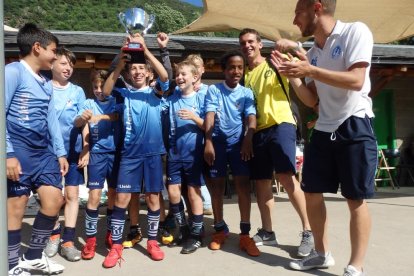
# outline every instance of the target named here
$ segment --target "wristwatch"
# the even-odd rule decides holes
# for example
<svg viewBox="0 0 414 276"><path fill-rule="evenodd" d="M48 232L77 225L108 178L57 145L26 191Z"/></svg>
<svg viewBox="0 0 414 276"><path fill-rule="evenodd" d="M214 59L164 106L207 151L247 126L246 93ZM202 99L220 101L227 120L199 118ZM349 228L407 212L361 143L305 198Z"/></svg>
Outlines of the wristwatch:
<svg viewBox="0 0 414 276"><path fill-rule="evenodd" d="M299 41L295 42L297 43L297 46L294 48L292 49L296 52L297 51L300 51L301 48L303 48L303 46L301 42Z"/></svg>

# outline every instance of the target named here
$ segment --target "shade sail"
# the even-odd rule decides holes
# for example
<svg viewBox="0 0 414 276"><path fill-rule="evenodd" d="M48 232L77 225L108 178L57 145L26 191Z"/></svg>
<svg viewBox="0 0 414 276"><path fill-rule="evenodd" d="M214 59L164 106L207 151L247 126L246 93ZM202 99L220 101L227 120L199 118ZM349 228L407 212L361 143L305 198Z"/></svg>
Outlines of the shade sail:
<svg viewBox="0 0 414 276"><path fill-rule="evenodd" d="M204 0L204 12L202 16L192 23L185 27L174 32L174 34L193 32L202 32L225 31L232 29L254 28L260 32L262 36L271 40L276 40L280 38L299 39L301 36L298 27L293 25L294 11L297 0ZM360 21L366 23L373 33L375 43L387 43L414 35L414 0L395 0L391 1L381 0L338 0L335 17L344 22Z"/></svg>

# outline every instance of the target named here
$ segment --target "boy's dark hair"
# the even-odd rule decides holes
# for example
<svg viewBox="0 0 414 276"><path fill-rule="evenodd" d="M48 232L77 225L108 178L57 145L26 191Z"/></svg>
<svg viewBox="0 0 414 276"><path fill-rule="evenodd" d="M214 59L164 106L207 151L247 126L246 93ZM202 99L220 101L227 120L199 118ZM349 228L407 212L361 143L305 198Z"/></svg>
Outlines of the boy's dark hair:
<svg viewBox="0 0 414 276"><path fill-rule="evenodd" d="M68 49L63 46L61 46L57 48L56 54L58 57L63 56L65 56L71 65L73 67L76 63L76 57L74 53Z"/></svg>
<svg viewBox="0 0 414 276"><path fill-rule="evenodd" d="M249 28L246 28L242 29L239 35L239 40L240 38L240 37L246 34L252 34L256 35L256 38L258 42L261 42L261 37L258 31L254 29Z"/></svg>
<svg viewBox="0 0 414 276"><path fill-rule="evenodd" d="M245 63L244 57L240 51L236 50L226 52L221 58L220 61L221 69L224 70L226 69L228 61L231 58L237 56L241 57L243 61L243 66Z"/></svg>
<svg viewBox="0 0 414 276"><path fill-rule="evenodd" d="M53 34L48 31L38 27L32 23L28 23L19 29L17 36L17 45L18 45L21 57L24 57L30 54L33 46L36 42L40 43L42 48L46 49L48 45L54 42L57 46L59 43L58 39Z"/></svg>
<svg viewBox="0 0 414 276"><path fill-rule="evenodd" d="M92 83L98 81L102 82L103 83L105 82L109 75L107 70L92 70L91 74L90 79Z"/></svg>

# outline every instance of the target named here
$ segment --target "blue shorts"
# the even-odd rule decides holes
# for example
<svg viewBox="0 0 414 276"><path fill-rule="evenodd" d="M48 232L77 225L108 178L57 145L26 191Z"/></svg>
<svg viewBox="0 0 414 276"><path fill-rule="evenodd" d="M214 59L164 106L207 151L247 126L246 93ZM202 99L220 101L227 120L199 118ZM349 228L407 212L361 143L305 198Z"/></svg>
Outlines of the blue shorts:
<svg viewBox="0 0 414 276"><path fill-rule="evenodd" d="M62 190L62 176L61 176L59 163L56 156L48 150L27 150L15 147L14 149L16 157L19 161L22 169L22 173L18 182L7 180L7 189L8 197L16 197L24 195L29 196L31 192L43 185L53 186Z"/></svg>
<svg viewBox="0 0 414 276"><path fill-rule="evenodd" d="M116 188L117 180L117 175L114 175L113 167L115 158L115 154L113 153L90 153L90 158L88 166L88 180L87 187L90 189L103 189L105 180L106 178L109 188Z"/></svg>
<svg viewBox="0 0 414 276"><path fill-rule="evenodd" d="M182 184L199 187L205 184L204 183L202 174L203 166L203 162L199 160L194 161L167 161L167 184L170 185Z"/></svg>
<svg viewBox="0 0 414 276"><path fill-rule="evenodd" d="M144 193L156 193L163 190L163 174L162 155L151 156L136 158L121 157L116 192L122 193L140 193L142 190L142 184L144 184Z"/></svg>
<svg viewBox="0 0 414 276"><path fill-rule="evenodd" d="M273 172L279 173L296 172L296 126L290 123L281 123L283 124L273 126L259 131L253 135L253 146L254 156L250 161L251 178L256 180L269 179L273 179Z"/></svg>
<svg viewBox="0 0 414 276"><path fill-rule="evenodd" d="M65 186L78 186L85 183L84 176L84 172L83 168L78 168L78 163L79 155L72 158L68 159L69 167L68 173L66 174L64 178L64 182Z"/></svg>
<svg viewBox="0 0 414 276"><path fill-rule="evenodd" d="M208 167L208 174L210 178L226 177L227 173L227 165L229 164L231 172L233 176L250 176L248 162L242 160L241 155L241 142L233 145L228 145L221 142L217 142L213 140L213 145L215 152L215 159L213 165Z"/></svg>
<svg viewBox="0 0 414 276"><path fill-rule="evenodd" d="M378 155L376 139L372 127L372 123L370 118L361 118L352 116L345 121L334 133L330 133L314 130L311 139L310 144L305 148L302 189L306 192L311 193L337 193L340 184L341 187L341 193L345 198L356 200L372 198L374 194L375 184L375 174L377 166L377 157Z"/></svg>

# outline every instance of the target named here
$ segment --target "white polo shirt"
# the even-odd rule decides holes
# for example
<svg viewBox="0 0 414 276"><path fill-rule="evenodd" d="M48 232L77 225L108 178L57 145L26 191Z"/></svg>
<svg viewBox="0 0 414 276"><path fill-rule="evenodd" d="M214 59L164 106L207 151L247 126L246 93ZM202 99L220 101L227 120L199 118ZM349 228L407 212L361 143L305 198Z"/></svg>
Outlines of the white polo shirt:
<svg viewBox="0 0 414 276"><path fill-rule="evenodd" d="M314 81L317 89L317 93L319 97L319 117L315 125L315 129L326 132L333 132L347 119L351 116L364 118L365 116L374 117L372 109L372 100L368 95L371 89L369 74L371 62L373 46L373 37L371 32L365 24L360 22L350 23L344 23L338 20L331 34L328 38L323 49L321 49L315 44L307 53L308 58L312 65L329 70L336 71L347 71L354 63L364 62L368 63L364 83L362 89L358 91L349 90L336 87L309 78L305 79L307 83Z"/></svg>

